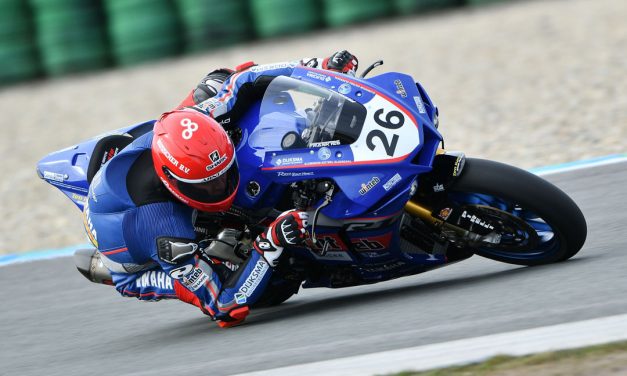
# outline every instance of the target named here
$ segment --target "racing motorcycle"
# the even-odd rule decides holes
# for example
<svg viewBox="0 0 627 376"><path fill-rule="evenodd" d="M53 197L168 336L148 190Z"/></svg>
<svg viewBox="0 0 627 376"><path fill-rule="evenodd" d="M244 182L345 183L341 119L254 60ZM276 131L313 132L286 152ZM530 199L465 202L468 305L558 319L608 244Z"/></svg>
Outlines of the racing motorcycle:
<svg viewBox="0 0 627 376"><path fill-rule="evenodd" d="M199 213L196 223L199 236L205 239L223 239L225 233L210 232L229 223L238 223L237 242L253 239L267 223L283 211L293 208L310 212L310 239L302 246L284 253L268 287L256 306L277 305L288 299L301 288L322 287L336 288L368 284L421 273L478 255L506 263L533 266L563 261L575 255L586 241L587 225L580 209L563 191L534 174L502 163L466 157L463 153L444 150L438 119L438 110L423 87L407 74L391 72L365 78L381 61L370 66L359 78L306 67L297 67L291 76L273 78L261 100L250 108L230 135L235 145L240 174L240 185L234 205L227 213ZM38 176L59 189L73 201L79 209L83 208L91 179L102 165L134 139L152 129L154 120L120 129L48 155L37 164ZM220 251L222 257L236 263L246 257L229 249Z"/></svg>

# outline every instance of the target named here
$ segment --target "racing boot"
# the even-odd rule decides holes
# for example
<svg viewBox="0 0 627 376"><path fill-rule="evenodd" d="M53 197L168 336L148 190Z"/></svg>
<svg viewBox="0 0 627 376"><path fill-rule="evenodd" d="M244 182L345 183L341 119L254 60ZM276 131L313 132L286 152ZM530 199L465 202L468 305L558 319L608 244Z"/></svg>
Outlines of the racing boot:
<svg viewBox="0 0 627 376"><path fill-rule="evenodd" d="M110 285L113 285L111 273L102 262L100 253L95 249L80 249L74 252L74 258L75 264L79 272L89 280L95 283Z"/></svg>
<svg viewBox="0 0 627 376"><path fill-rule="evenodd" d="M217 319L216 324L222 328L227 328L235 326L241 324L249 313L249 309L248 306L242 306L232 310L228 312L228 314Z"/></svg>

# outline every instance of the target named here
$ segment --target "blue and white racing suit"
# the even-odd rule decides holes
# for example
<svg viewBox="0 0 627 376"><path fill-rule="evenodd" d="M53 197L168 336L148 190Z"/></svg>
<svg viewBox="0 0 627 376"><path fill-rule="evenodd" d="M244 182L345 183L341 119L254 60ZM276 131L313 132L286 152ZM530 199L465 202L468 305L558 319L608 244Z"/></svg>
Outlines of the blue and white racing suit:
<svg viewBox="0 0 627 376"><path fill-rule="evenodd" d="M177 200L167 192L160 182L152 165L151 146L153 133L149 132L135 140L104 165L92 180L84 213L85 228L90 239L100 252L102 261L112 273L114 286L121 295L146 300L177 298L200 307L202 311L218 319L225 317L234 309L252 304L260 297L272 274L272 268L259 253L253 251L247 261L225 281L220 279L215 262L197 255L198 245L194 229L195 211ZM297 61L249 67L230 76L217 96L198 104L198 108L207 111L212 117L228 117L237 104L238 91L266 78L291 74L294 68L303 62ZM182 257L173 259L173 248L187 250ZM319 65L318 59L310 59L307 65L315 67ZM190 291L195 299L189 299Z"/></svg>
<svg viewBox="0 0 627 376"><path fill-rule="evenodd" d="M272 273L272 269L259 253L253 251L247 261L234 273L227 286L214 269L219 261L197 256L198 245L194 228L195 210L181 203L160 188L160 182L152 176L151 146L153 133L149 132L134 141L106 164L95 176L90 186L89 195L84 212L85 225L89 236L100 252L102 261L112 273L113 283L120 294L145 300L156 300L181 297L185 292L183 288L193 293L198 300L196 304L205 312L218 319L236 308L253 303L259 298ZM183 257L173 260L172 253L174 248L185 251ZM138 169L144 174L136 177Z"/></svg>

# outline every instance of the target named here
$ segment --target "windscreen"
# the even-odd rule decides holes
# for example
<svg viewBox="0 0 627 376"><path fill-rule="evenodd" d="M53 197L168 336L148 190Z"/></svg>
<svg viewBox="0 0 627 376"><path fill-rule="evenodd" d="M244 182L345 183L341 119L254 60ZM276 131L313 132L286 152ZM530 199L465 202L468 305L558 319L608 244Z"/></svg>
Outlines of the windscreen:
<svg viewBox="0 0 627 376"><path fill-rule="evenodd" d="M314 147L324 145L339 145L350 144L357 140L362 129L367 110L362 105L340 94L316 85L287 77L277 77L271 83L265 93L262 102L260 112L260 118L276 116L277 113L294 118L294 124L302 125L296 130L302 140L299 144Z"/></svg>

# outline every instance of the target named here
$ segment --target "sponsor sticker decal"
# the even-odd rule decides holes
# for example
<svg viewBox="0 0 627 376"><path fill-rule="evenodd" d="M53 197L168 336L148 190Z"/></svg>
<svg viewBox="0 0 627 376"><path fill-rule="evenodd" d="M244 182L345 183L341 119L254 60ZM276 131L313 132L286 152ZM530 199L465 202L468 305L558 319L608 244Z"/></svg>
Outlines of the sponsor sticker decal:
<svg viewBox="0 0 627 376"><path fill-rule="evenodd" d="M284 166L302 164L303 162L303 158L301 157L282 157L275 159L274 164L277 166Z"/></svg>
<svg viewBox="0 0 627 376"><path fill-rule="evenodd" d="M359 192L360 195L364 195L368 192L380 182L380 179L377 177L373 177L371 180L366 183L362 183Z"/></svg>
<svg viewBox="0 0 627 376"><path fill-rule="evenodd" d="M90 216L89 202L87 201L85 204L83 214L83 222L85 230L88 236L91 243L96 247L98 247L97 232L94 226Z"/></svg>
<svg viewBox="0 0 627 376"><path fill-rule="evenodd" d="M251 273L243 284L238 291L240 293L246 296L247 298L251 296L269 269L269 264L263 260L259 260L254 267Z"/></svg>
<svg viewBox="0 0 627 376"><path fill-rule="evenodd" d="M196 105L196 107L207 112L209 112L221 106L221 102L218 100L214 98L210 98Z"/></svg>
<svg viewBox="0 0 627 376"><path fill-rule="evenodd" d="M317 147L334 146L338 146L342 143L338 140L329 140L331 141L315 142L310 144L310 147Z"/></svg>
<svg viewBox="0 0 627 376"><path fill-rule="evenodd" d="M317 154L319 159L324 161L329 159L330 158L332 154L330 149L326 147L321 147L323 148L319 149Z"/></svg>
<svg viewBox="0 0 627 376"><path fill-rule="evenodd" d="M442 220L447 220L450 216L452 212L452 208L447 208L449 207L441 209L438 215Z"/></svg>
<svg viewBox="0 0 627 376"><path fill-rule="evenodd" d="M245 294L239 292L234 295L236 303L241 305L246 303L247 302L247 298Z"/></svg>
<svg viewBox="0 0 627 376"><path fill-rule="evenodd" d="M384 191L388 191L394 187L397 183L401 181L401 177L399 173L397 173L391 177L385 184L384 182L383 188L386 190Z"/></svg>
<svg viewBox="0 0 627 376"><path fill-rule="evenodd" d="M351 92L351 85L347 83L342 83L338 88L338 92L345 95Z"/></svg>
<svg viewBox="0 0 627 376"><path fill-rule="evenodd" d="M217 167L225 162L227 158L226 154L220 157L218 151L216 150L209 154L209 158L212 163L206 166L206 171L210 171Z"/></svg>
<svg viewBox="0 0 627 376"><path fill-rule="evenodd" d="M465 163L465 156L463 155L459 155L461 156L458 156L455 162L453 173L453 176L456 177L460 175L464 167Z"/></svg>
<svg viewBox="0 0 627 376"><path fill-rule="evenodd" d="M143 273L140 277L136 279L136 286L139 288L154 287L162 289L173 289L173 285L171 277L167 275L161 271L148 271Z"/></svg>
<svg viewBox="0 0 627 376"><path fill-rule="evenodd" d="M67 177L68 176L60 173L56 173L48 171L44 171L43 174L44 178L48 180L51 180L60 182L64 182Z"/></svg>
<svg viewBox="0 0 627 376"><path fill-rule="evenodd" d="M278 171L277 174L278 177L294 177L313 176L314 174L314 172L290 172Z"/></svg>
<svg viewBox="0 0 627 376"><path fill-rule="evenodd" d="M394 80L394 84L397 90L396 89L396 94L400 95L403 98L407 98L407 93L402 83L399 79Z"/></svg>
<svg viewBox="0 0 627 376"><path fill-rule="evenodd" d="M332 79L331 77L318 72L310 71L309 71L306 76L312 78L322 81L326 82L330 82Z"/></svg>
<svg viewBox="0 0 627 376"><path fill-rule="evenodd" d="M492 230L494 229L494 226L487 222L486 222L480 218L473 214L473 215L469 214L465 209L461 216L461 218L468 219L469 221L487 229Z"/></svg>
<svg viewBox="0 0 627 376"><path fill-rule="evenodd" d="M193 265L189 264L190 265L185 265L181 267L171 270L169 273L170 276L175 279L181 279L186 275L190 273L193 269Z"/></svg>
<svg viewBox="0 0 627 376"><path fill-rule="evenodd" d="M330 251L326 252L323 256L315 252L311 251L311 252L314 256L316 259L325 260L351 261L352 261L352 258L344 251Z"/></svg>
<svg viewBox="0 0 627 376"><path fill-rule="evenodd" d="M421 97L419 96L413 96L414 100L420 114L421 113L426 113L426 109L423 101Z"/></svg>
<svg viewBox="0 0 627 376"><path fill-rule="evenodd" d="M169 151L162 142L162 141L163 140L159 139L157 141L157 145L159 149L165 156L173 166L178 168L179 166L179 161L175 158L173 157Z"/></svg>
<svg viewBox="0 0 627 376"><path fill-rule="evenodd" d="M86 196L80 195L72 192L71 197L74 201L85 203L87 198Z"/></svg>
<svg viewBox="0 0 627 376"><path fill-rule="evenodd" d="M286 62L284 63L280 63L270 64L260 65L254 66L249 69L252 72L261 72L269 70L280 69L291 67L292 68L296 66L296 63L290 62Z"/></svg>
<svg viewBox="0 0 627 376"><path fill-rule="evenodd" d="M188 275L184 276L182 281L184 285L190 289L191 291L195 291L205 284L209 278L209 277L202 269L198 268L194 268L192 272Z"/></svg>

